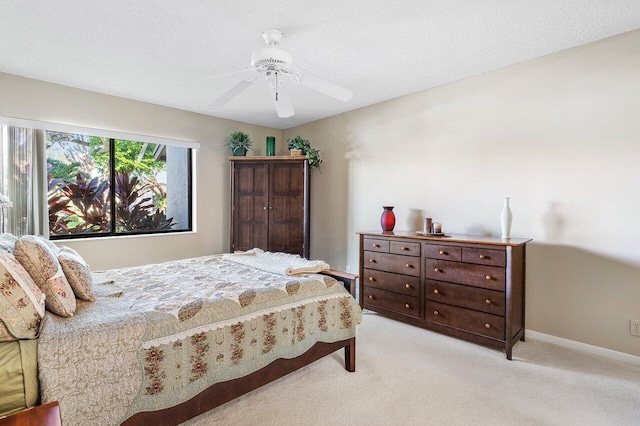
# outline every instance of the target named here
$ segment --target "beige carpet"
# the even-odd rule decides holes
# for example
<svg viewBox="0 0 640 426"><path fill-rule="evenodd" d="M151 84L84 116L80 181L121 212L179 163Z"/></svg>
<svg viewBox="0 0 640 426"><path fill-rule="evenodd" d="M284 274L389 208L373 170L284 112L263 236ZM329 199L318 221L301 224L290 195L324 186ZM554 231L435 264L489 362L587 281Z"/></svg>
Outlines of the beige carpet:
<svg viewBox="0 0 640 426"><path fill-rule="evenodd" d="M191 425L410 425L640 425L640 367L597 357L534 340L518 343L514 348L513 361L507 361L501 352L387 319L374 313L366 313L358 333L356 373L349 373L343 369L343 351L338 352L186 423Z"/></svg>

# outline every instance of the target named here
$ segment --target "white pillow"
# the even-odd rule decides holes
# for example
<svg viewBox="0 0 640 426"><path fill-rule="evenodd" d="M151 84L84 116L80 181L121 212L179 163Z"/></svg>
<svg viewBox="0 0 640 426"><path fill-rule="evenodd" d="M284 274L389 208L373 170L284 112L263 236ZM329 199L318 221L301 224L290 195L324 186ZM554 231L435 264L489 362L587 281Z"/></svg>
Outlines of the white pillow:
<svg viewBox="0 0 640 426"><path fill-rule="evenodd" d="M15 243L18 238L10 233L0 233L0 253L8 254L12 254L14 249Z"/></svg>

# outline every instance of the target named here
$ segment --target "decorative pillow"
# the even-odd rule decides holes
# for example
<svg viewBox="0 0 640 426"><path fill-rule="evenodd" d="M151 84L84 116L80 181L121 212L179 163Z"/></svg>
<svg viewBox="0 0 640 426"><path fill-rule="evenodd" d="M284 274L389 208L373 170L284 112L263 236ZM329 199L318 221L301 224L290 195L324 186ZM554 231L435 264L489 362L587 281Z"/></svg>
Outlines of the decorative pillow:
<svg viewBox="0 0 640 426"><path fill-rule="evenodd" d="M93 302L95 299L92 289L93 283L93 279L88 265L80 255L74 250L68 247L62 247L58 255L58 259L62 267L63 271L77 298L84 300Z"/></svg>
<svg viewBox="0 0 640 426"><path fill-rule="evenodd" d="M61 249L57 246L50 240L42 236L38 235L34 236L34 237L41 241L57 256L58 256Z"/></svg>
<svg viewBox="0 0 640 426"><path fill-rule="evenodd" d="M4 342L8 342L12 341L19 340L18 338L13 336L8 330L4 323L0 320L0 343Z"/></svg>
<svg viewBox="0 0 640 426"><path fill-rule="evenodd" d="M12 254L0 253L0 342L21 339L31 339L37 337L41 320L44 314L45 306L45 296L34 282L27 272Z"/></svg>
<svg viewBox="0 0 640 426"><path fill-rule="evenodd" d="M13 254L14 246L18 238L10 233L0 233L0 253Z"/></svg>
<svg viewBox="0 0 640 426"><path fill-rule="evenodd" d="M30 275L38 286L46 294L46 309L63 317L73 316L76 308L76 300L72 289L63 272L57 257L45 243L39 238L34 236L26 235L19 238L15 245L14 254L16 258Z"/></svg>

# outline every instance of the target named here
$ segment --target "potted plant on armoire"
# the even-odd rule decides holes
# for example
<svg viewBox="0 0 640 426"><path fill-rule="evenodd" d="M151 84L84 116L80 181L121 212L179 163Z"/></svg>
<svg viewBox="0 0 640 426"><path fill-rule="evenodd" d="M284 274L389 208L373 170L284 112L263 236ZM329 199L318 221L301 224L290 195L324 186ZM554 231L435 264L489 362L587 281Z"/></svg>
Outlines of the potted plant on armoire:
<svg viewBox="0 0 640 426"><path fill-rule="evenodd" d="M224 146L229 148L232 152L233 156L245 156L248 150L252 148L253 142L249 135L239 130L231 133L228 138L227 142Z"/></svg>

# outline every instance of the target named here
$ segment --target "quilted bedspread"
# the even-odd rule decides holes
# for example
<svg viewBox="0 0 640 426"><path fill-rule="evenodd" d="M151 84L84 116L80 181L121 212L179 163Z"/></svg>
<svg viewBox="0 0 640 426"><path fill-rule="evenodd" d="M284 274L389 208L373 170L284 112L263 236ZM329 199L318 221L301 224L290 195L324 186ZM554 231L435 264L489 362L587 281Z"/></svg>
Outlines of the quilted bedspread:
<svg viewBox="0 0 640 426"><path fill-rule="evenodd" d="M41 328L38 351L42 402L60 401L64 425L118 424L137 412L162 409L184 402L213 384L244 376L261 368L279 358L291 358L302 354L317 342L334 342L355 337L355 327L361 320L361 310L351 295L334 279L320 275L293 277L274 274L227 261L218 255L94 273L97 297L94 303L78 301L76 316L63 318L48 313Z"/></svg>

